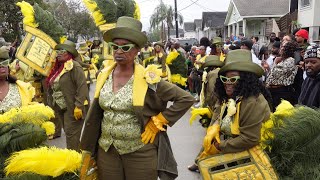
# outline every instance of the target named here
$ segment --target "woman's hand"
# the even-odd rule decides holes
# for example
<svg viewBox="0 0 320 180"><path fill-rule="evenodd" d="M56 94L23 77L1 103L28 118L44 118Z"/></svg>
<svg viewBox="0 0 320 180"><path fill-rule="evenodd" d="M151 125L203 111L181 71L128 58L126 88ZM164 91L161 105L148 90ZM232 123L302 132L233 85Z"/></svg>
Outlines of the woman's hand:
<svg viewBox="0 0 320 180"><path fill-rule="evenodd" d="M274 61L275 64L277 64L281 62L283 60L282 57L276 57Z"/></svg>
<svg viewBox="0 0 320 180"><path fill-rule="evenodd" d="M164 125L167 126L169 122L168 122L162 114L163 113L160 113L156 116L152 116L151 118L154 123L158 129L162 131L166 131L167 130L163 128Z"/></svg>
<svg viewBox="0 0 320 180"><path fill-rule="evenodd" d="M80 120L81 119L83 115L82 114L82 110L80 108L76 107L75 106L74 112L74 116L76 120Z"/></svg>
<svg viewBox="0 0 320 180"><path fill-rule="evenodd" d="M151 119L150 119L146 125L145 127L145 131L141 134L142 141L144 144L153 143L155 138L157 134L160 130L159 130Z"/></svg>
<svg viewBox="0 0 320 180"><path fill-rule="evenodd" d="M204 139L203 144L204 151L209 152L212 144L212 141L215 139L219 144L220 142L220 126L217 122L216 124L214 124L207 129L207 133Z"/></svg>

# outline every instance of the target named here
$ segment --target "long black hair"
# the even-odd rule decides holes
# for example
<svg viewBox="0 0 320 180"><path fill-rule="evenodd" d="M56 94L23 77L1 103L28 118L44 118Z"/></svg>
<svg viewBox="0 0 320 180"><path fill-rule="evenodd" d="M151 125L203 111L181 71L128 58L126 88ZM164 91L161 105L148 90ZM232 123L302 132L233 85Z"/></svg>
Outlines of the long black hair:
<svg viewBox="0 0 320 180"><path fill-rule="evenodd" d="M259 79L254 73L248 72L239 71L240 75L240 78L237 83L232 98L235 99L238 97L247 98L251 96L254 96L258 97L260 93L261 94L263 95L268 102L270 109L272 109L272 98L270 93ZM219 102L221 103L228 100L228 97L225 91L224 85L220 79L221 78L217 78L215 86L215 91L218 97ZM221 75L225 76L226 73L222 73Z"/></svg>

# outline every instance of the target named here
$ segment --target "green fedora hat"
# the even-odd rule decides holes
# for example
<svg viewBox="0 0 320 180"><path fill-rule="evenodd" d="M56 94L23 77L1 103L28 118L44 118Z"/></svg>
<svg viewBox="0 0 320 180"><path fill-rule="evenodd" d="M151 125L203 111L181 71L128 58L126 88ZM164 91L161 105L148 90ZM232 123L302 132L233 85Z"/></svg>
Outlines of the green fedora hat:
<svg viewBox="0 0 320 180"><path fill-rule="evenodd" d="M213 41L212 44L223 44L222 39L221 37L215 37L214 39L213 37Z"/></svg>
<svg viewBox="0 0 320 180"><path fill-rule="evenodd" d="M164 48L164 44L160 41L159 41L155 43L154 46L158 45L162 47L163 48Z"/></svg>
<svg viewBox="0 0 320 180"><path fill-rule="evenodd" d="M123 16L118 18L115 28L108 30L104 33L103 37L106 42L111 42L115 39L125 39L130 41L136 44L140 48L144 47L144 46L147 42L147 36L143 33L141 32L142 28L142 24L140 21L133 18L131 17Z"/></svg>
<svg viewBox="0 0 320 180"><path fill-rule="evenodd" d="M239 50L233 50L228 53L226 57L225 64L220 70L219 73L221 73L229 71L239 71L250 72L255 74L259 77L260 77L264 74L264 70L258 65L252 62L252 55L250 51L242 49L237 49Z"/></svg>
<svg viewBox="0 0 320 180"><path fill-rule="evenodd" d="M9 51L7 46L2 46L0 49L0 62L2 60L6 60L10 58L9 55Z"/></svg>
<svg viewBox="0 0 320 180"><path fill-rule="evenodd" d="M220 61L219 56L214 55L210 55L206 57L205 62L202 66L203 68L213 66L218 67L222 67L224 64L224 62Z"/></svg>
<svg viewBox="0 0 320 180"><path fill-rule="evenodd" d="M55 50L65 50L72 54L75 58L76 57L79 55L76 49L76 47L75 43L69 40L65 40L62 44L57 44L54 49Z"/></svg>

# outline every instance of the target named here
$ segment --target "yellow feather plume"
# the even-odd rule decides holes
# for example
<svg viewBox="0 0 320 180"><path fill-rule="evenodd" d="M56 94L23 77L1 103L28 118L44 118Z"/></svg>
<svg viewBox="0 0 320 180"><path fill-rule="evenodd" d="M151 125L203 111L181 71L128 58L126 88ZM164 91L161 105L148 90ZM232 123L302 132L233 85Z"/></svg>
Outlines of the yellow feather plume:
<svg viewBox="0 0 320 180"><path fill-rule="evenodd" d="M186 86L187 78L182 77L180 74L171 74L171 80L170 80L172 83L179 84L183 86Z"/></svg>
<svg viewBox="0 0 320 180"><path fill-rule="evenodd" d="M24 17L23 20L23 24L30 26L35 28L39 26L39 25L40 24L36 23L34 15L34 10L32 6L28 2L22 1L23 2L18 2L15 4L21 8L21 11Z"/></svg>
<svg viewBox="0 0 320 180"><path fill-rule="evenodd" d="M135 6L134 17L135 19L140 20L141 16L140 9L136 1L135 2Z"/></svg>
<svg viewBox="0 0 320 180"><path fill-rule="evenodd" d="M208 109L210 108L197 108L191 107L191 116L189 120L190 125L192 125L193 121L195 120L197 116L206 115L210 118L212 117L212 114L210 110Z"/></svg>
<svg viewBox="0 0 320 180"><path fill-rule="evenodd" d="M42 123L41 128L45 129L47 136L54 135L55 131L55 127L54 123L47 121L49 122L46 122Z"/></svg>
<svg viewBox="0 0 320 180"><path fill-rule="evenodd" d="M41 124L49 120L54 117L54 112L50 107L46 106L43 104L34 104L32 105L24 106L20 108L14 108L9 111L5 113L0 115L0 123L13 122L27 122L35 124L41 126Z"/></svg>
<svg viewBox="0 0 320 180"><path fill-rule="evenodd" d="M276 116L283 117L288 117L293 115L296 110L299 110L299 108L295 110L293 106L288 101L284 100L282 100L280 104L277 106L276 111L272 114L271 114L269 119L265 122L262 124L261 131L261 137L260 144L263 149L267 149L270 151L272 147L270 146L268 146L264 143L268 140L276 138L271 130L275 127L274 123L276 118ZM277 125L281 126L282 125L282 121L280 118L277 122Z"/></svg>
<svg viewBox="0 0 320 180"><path fill-rule="evenodd" d="M106 21L97 4L94 0L83 0L84 3L87 8L92 14L92 16L95 22L96 26L98 26L102 25L106 23Z"/></svg>
<svg viewBox="0 0 320 180"><path fill-rule="evenodd" d="M67 36L64 36L60 37L60 44L62 44L67 40Z"/></svg>
<svg viewBox="0 0 320 180"><path fill-rule="evenodd" d="M174 52L170 52L166 59L166 64L172 64L172 63L179 55L180 54L176 51L172 51Z"/></svg>
<svg viewBox="0 0 320 180"><path fill-rule="evenodd" d="M294 108L294 106L290 104L291 103L285 100L281 100L281 103L276 107L276 111L275 111L274 115L281 115L288 116L292 115Z"/></svg>
<svg viewBox="0 0 320 180"><path fill-rule="evenodd" d="M25 150L13 153L6 161L6 165L5 170L6 175L15 175L27 172L47 176L57 177L67 172L71 172L75 173L76 171L80 169L82 157L81 154L73 150L63 149L59 149L55 147L42 147L40 148Z"/></svg>

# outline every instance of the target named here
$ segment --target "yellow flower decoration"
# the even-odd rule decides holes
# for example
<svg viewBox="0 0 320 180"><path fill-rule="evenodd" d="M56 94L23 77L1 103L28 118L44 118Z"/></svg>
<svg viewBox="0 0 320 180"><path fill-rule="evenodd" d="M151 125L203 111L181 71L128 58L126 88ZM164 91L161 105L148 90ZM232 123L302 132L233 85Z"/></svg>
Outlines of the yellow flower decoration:
<svg viewBox="0 0 320 180"><path fill-rule="evenodd" d="M160 82L162 73L161 69L158 69L158 66L153 64L151 65L150 65L145 69L144 76L147 82L147 83L151 84L155 84L159 82Z"/></svg>
<svg viewBox="0 0 320 180"><path fill-rule="evenodd" d="M64 63L64 68L66 71L70 71L73 67L73 61L71 60L68 61Z"/></svg>
<svg viewBox="0 0 320 180"><path fill-rule="evenodd" d="M231 117L232 116L236 113L236 101L235 103L234 99L230 98L228 101L228 105L227 116Z"/></svg>

